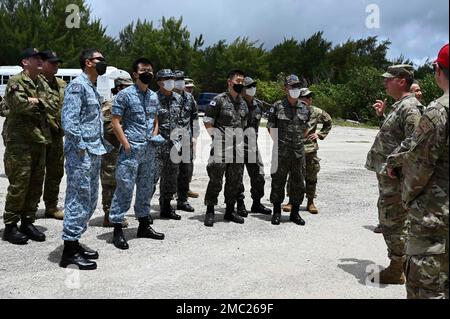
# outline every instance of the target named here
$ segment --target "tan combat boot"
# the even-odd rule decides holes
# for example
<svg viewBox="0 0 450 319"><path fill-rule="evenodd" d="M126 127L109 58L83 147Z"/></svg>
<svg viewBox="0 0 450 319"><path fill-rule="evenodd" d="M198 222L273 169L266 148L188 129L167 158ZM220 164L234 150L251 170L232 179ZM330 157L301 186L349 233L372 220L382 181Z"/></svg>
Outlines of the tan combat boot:
<svg viewBox="0 0 450 319"><path fill-rule="evenodd" d="M314 200L312 199L308 199L307 211L308 210L311 214L315 214L314 215L319 213L318 209L317 208L314 203Z"/></svg>
<svg viewBox="0 0 450 319"><path fill-rule="evenodd" d="M282 206L283 211L286 212L291 212L293 207L294 206L290 203L287 204Z"/></svg>
<svg viewBox="0 0 450 319"><path fill-rule="evenodd" d="M45 213L45 217L48 218L59 220L64 220L64 213L63 211L58 209L59 208L52 208L50 209L46 209Z"/></svg>
<svg viewBox="0 0 450 319"><path fill-rule="evenodd" d="M190 189L187 194L189 198L193 198L195 199L200 197L200 194L192 191Z"/></svg>
<svg viewBox="0 0 450 319"><path fill-rule="evenodd" d="M381 284L390 285L404 285L406 282L406 278L404 272L404 268L405 260L391 260L389 267L374 276L372 282ZM379 283L374 281L379 278Z"/></svg>

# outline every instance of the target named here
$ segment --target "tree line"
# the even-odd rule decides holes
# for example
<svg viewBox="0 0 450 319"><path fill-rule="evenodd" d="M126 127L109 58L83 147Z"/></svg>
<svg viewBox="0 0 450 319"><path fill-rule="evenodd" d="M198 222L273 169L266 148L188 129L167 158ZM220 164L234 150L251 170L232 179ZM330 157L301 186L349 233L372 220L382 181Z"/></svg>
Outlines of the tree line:
<svg viewBox="0 0 450 319"><path fill-rule="evenodd" d="M79 68L78 55L83 48L94 47L102 51L108 59L109 64L128 71L134 59L143 56L149 57L154 63L156 69L167 68L183 70L196 81L197 92L221 92L225 89L226 75L230 68L240 68L259 81L259 97L270 103L283 97L282 80L285 75L293 73L300 76L305 86L310 86L316 94L316 104L329 112L332 116L366 122L376 122L371 106L375 100L386 96L380 75L390 64L413 63L402 55L391 62L386 56L392 42L378 40L377 36L363 39L350 39L343 43L336 45L324 38L323 32L319 31L307 39L286 38L270 50L264 48L264 44L242 36L229 43L223 39L206 47L202 34L191 40L191 34L183 22L183 18L163 17L157 23L147 20L136 20L124 27L117 37L109 36L100 19L93 19L91 10L83 0L0 0L0 65L17 65L20 52L23 48L32 46L42 50L52 49L64 60L63 68ZM431 62L427 62L416 70L416 77L423 87L425 99L424 103L428 103L441 94L434 83ZM80 27L72 29L66 27L67 7L71 3L80 8Z"/></svg>

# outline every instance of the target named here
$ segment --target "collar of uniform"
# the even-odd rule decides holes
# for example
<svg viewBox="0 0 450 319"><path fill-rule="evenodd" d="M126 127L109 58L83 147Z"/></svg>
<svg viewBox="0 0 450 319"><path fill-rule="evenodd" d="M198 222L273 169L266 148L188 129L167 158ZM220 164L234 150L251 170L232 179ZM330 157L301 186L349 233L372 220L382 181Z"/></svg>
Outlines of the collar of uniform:
<svg viewBox="0 0 450 319"><path fill-rule="evenodd" d="M403 101L412 97L415 97L414 94L410 93L407 95L406 95L399 100L397 102L392 105L392 109L396 109Z"/></svg>
<svg viewBox="0 0 450 319"><path fill-rule="evenodd" d="M304 104L306 107L306 103L305 105L300 99L297 101L297 105L294 107L298 108L302 108ZM286 106L293 107L289 102L289 101L286 97L284 100L284 105Z"/></svg>
<svg viewBox="0 0 450 319"><path fill-rule="evenodd" d="M147 91L146 92L142 92L136 83L132 85L134 86L133 87L136 93L139 94L144 95L151 94L152 92L149 87L148 89L147 87Z"/></svg>
<svg viewBox="0 0 450 319"><path fill-rule="evenodd" d="M21 72L23 81L30 83L31 83L35 86L36 86L36 82L31 79L25 71L23 71ZM36 78L39 79L39 76Z"/></svg>
<svg viewBox="0 0 450 319"><path fill-rule="evenodd" d="M234 104L239 103L240 103L244 100L242 98L238 93L237 98L235 101L229 92L226 92L226 96L229 98L230 102Z"/></svg>
<svg viewBox="0 0 450 319"><path fill-rule="evenodd" d="M96 88L96 86L92 83L88 77L88 76L84 71L81 75L81 78L89 85L94 88Z"/></svg>

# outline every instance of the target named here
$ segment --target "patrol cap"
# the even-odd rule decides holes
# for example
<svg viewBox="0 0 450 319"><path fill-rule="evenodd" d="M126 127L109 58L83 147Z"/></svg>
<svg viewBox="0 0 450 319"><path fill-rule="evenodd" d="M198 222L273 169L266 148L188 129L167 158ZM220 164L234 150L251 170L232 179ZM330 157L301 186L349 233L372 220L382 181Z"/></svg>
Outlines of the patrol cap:
<svg viewBox="0 0 450 319"><path fill-rule="evenodd" d="M307 88L302 88L300 91L300 97L313 97L314 95L314 93Z"/></svg>
<svg viewBox="0 0 450 319"><path fill-rule="evenodd" d="M159 81L161 79L173 79L175 76L172 70L170 69L163 69L159 71L158 71L156 76L156 80Z"/></svg>
<svg viewBox="0 0 450 319"><path fill-rule="evenodd" d="M299 80L298 76L292 74L292 75L287 76L285 79L285 85L295 86L299 84L300 84L300 80Z"/></svg>
<svg viewBox="0 0 450 319"><path fill-rule="evenodd" d="M44 59L44 55L43 53L38 51L37 49L33 48L28 48L23 51L22 52L20 56L21 60L23 59L27 59L33 57L39 56L43 59Z"/></svg>
<svg viewBox="0 0 450 319"><path fill-rule="evenodd" d="M399 65L394 65L389 67L386 73L383 74L382 77L387 78L397 78L395 77L401 78L410 77L414 77L414 67L410 65L405 64L401 64Z"/></svg>
<svg viewBox="0 0 450 319"><path fill-rule="evenodd" d="M187 88L194 88L196 87L194 83L194 80L193 80L189 78L185 78L186 89Z"/></svg>
<svg viewBox="0 0 450 319"><path fill-rule="evenodd" d="M244 82L244 87L249 87L258 85L257 84L257 82L251 78L249 77L245 77Z"/></svg>
<svg viewBox="0 0 450 319"><path fill-rule="evenodd" d="M440 51L438 55L438 59L434 62L440 65L440 66L446 69L449 69L449 44L446 44Z"/></svg>
<svg viewBox="0 0 450 319"><path fill-rule="evenodd" d="M120 77L114 80L114 84L116 88L120 86L130 86L134 84L134 83L131 78L125 77Z"/></svg>
<svg viewBox="0 0 450 319"><path fill-rule="evenodd" d="M51 63L61 63L63 62L62 59L58 58L55 52L51 51L44 51L42 52L43 56L42 57L44 61L47 61Z"/></svg>
<svg viewBox="0 0 450 319"><path fill-rule="evenodd" d="M174 78L177 80L184 80L185 78L185 74L184 72L179 70L176 70L172 73L174 73Z"/></svg>

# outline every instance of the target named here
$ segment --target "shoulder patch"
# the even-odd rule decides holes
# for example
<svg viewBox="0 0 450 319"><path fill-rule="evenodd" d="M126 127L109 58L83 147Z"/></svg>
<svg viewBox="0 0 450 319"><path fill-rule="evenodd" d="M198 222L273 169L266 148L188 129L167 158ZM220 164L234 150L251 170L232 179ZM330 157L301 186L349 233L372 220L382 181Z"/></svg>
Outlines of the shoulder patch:
<svg viewBox="0 0 450 319"><path fill-rule="evenodd" d="M69 92L72 93L80 93L82 88L82 85L77 83L75 83L71 85L70 90Z"/></svg>
<svg viewBox="0 0 450 319"><path fill-rule="evenodd" d="M421 120L418 127L419 133L426 134L431 130L433 129L434 125L430 119L428 117L424 116Z"/></svg>
<svg viewBox="0 0 450 319"><path fill-rule="evenodd" d="M212 101L210 102L210 106L216 107L215 106L217 105L216 101Z"/></svg>

